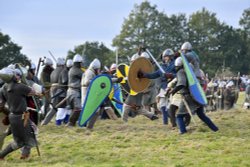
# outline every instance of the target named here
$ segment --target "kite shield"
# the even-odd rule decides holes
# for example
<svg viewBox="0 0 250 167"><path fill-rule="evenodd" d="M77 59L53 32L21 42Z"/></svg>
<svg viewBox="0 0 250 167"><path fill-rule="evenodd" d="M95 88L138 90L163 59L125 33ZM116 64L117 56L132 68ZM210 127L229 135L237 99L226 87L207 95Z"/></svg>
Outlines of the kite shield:
<svg viewBox="0 0 250 167"><path fill-rule="evenodd" d="M187 78L188 82L189 88L190 93L194 100L201 105L205 106L206 104L207 106L207 99L205 93L202 88L198 80L195 75L193 70L187 60L183 54L181 54L182 59Z"/></svg>
<svg viewBox="0 0 250 167"><path fill-rule="evenodd" d="M85 98L83 105L82 110L80 114L78 122L79 126L83 127L91 118L101 105L110 93L112 87L112 83L110 78L108 75L104 74L100 75L99 75L92 79L92 80L88 88L86 97Z"/></svg>

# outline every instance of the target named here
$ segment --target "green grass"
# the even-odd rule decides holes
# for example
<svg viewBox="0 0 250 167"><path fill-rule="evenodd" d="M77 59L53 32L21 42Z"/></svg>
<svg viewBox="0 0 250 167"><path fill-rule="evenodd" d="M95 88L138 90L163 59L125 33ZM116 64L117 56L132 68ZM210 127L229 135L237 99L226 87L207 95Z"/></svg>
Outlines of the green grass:
<svg viewBox="0 0 250 167"><path fill-rule="evenodd" d="M8 155L4 161L0 162L0 166L8 167L19 166L90 166L111 166L115 167L130 166L142 167L163 166L184 167L188 166L207 167L215 166L222 167L232 167L236 166L243 167L250 166L250 110L242 110L239 103L234 110L208 113L209 117L217 124L220 130L216 133L211 131L196 117L197 127L192 122L188 129L188 133L180 136L177 130L171 130L170 127L162 125L162 120L151 121L141 115L135 118L130 118L128 124L124 123L120 120L115 121L107 120L98 120L93 131L78 127L74 128L57 127L52 123L47 126L38 128L40 129L38 138L40 143L40 147L41 157L38 157L35 147L32 149L31 158L28 160L19 160L20 155L20 151L16 151ZM5 146L13 139L10 135L5 142ZM242 103L242 97L238 100Z"/></svg>

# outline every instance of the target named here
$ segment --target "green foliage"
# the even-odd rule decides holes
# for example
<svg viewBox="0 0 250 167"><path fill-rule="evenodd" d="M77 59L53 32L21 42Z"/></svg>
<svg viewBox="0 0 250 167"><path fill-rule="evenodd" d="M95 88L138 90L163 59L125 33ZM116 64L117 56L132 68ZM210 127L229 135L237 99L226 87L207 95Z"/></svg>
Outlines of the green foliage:
<svg viewBox="0 0 250 167"><path fill-rule="evenodd" d="M249 38L250 36L250 8L248 8L245 10L244 11L242 15L242 17L239 22L239 23L243 28L248 35Z"/></svg>
<svg viewBox="0 0 250 167"><path fill-rule="evenodd" d="M242 47L241 54L243 54L245 55L244 64L244 71L248 71L249 73L249 69L250 59L249 61L250 53L250 8L248 8L243 12L242 17L239 22L239 23L243 28L244 29L239 32L242 40Z"/></svg>
<svg viewBox="0 0 250 167"><path fill-rule="evenodd" d="M222 68L230 68L235 73L240 72L246 74L250 72L250 65L249 67L250 59L250 10L249 8L244 11L243 16L240 21L240 25L244 28L243 30L230 27L224 23L222 23L217 19L216 14L209 11L204 8L192 14L187 22L185 14L181 14L168 16L164 13L158 11L156 5L151 5L147 0L138 5L136 4L128 17L124 21L120 34L113 39L113 46L117 47L122 58L125 62L127 56L132 56L140 44L145 44L156 57L158 55L167 48L171 48L177 51L185 41L190 41L194 49L200 57L201 61L201 68L211 76L214 76L216 72L222 70Z"/></svg>
<svg viewBox="0 0 250 167"><path fill-rule="evenodd" d="M125 61L127 56L132 56L136 52L138 47L142 44L148 47L150 51L151 51L153 55L158 55L164 50L168 48L172 48L176 50L180 47L181 42L187 39L186 31L187 29L187 22L186 18L184 14L172 15L169 17L164 13L157 10L155 4L153 7L148 1L144 1L139 5L136 4L134 8L129 15L128 19L125 19L120 34L116 36L113 40L113 45L119 49L119 52Z"/></svg>
<svg viewBox="0 0 250 167"><path fill-rule="evenodd" d="M242 31L238 30L237 31L235 30L231 27L226 26L224 29L223 33L220 37L219 35L220 45L220 51L224 58L223 59L225 67L227 67L231 68L232 71L236 73L239 72L246 74L249 72L249 63L250 61L247 52L247 48L246 44L243 40L242 36L241 35Z"/></svg>
<svg viewBox="0 0 250 167"><path fill-rule="evenodd" d="M101 61L102 65L110 66L111 64L115 62L115 53L104 45L103 43L95 42L86 42L83 44L79 45L75 47L73 51L68 51L68 54L67 59L71 58L72 60L74 56L74 55L79 54L83 56L84 60L84 66L86 67L96 58L97 58Z"/></svg>
<svg viewBox="0 0 250 167"><path fill-rule="evenodd" d="M7 35L6 35L1 32L0 33L0 55L1 59L0 64L0 69L9 65L10 64L18 63L27 64L29 63L29 59L23 54L20 52L22 48L22 47L19 46L10 40L12 39Z"/></svg>
<svg viewBox="0 0 250 167"><path fill-rule="evenodd" d="M200 11L197 11L197 12L191 15L188 23L189 31L189 40L193 46L194 50L196 51L200 58L201 62L201 68L205 70L206 72L208 68L209 69L211 70L209 74L213 73L217 70L219 70L217 68L221 66L223 62L223 58L224 57L219 54L220 45L220 41L218 39L222 27L220 23L217 19L215 13L211 13L204 8ZM219 61L213 62L216 58Z"/></svg>
<svg viewBox="0 0 250 167"><path fill-rule="evenodd" d="M137 50L138 47L143 44L148 47L153 54L159 54L163 46L164 35L162 31L165 27L163 23L164 21L164 14L157 11L156 6L151 6L148 1L144 1L139 5L136 4L133 9L129 15L128 19L125 19L120 34L116 36L113 40L113 46L118 47L119 53L124 61L128 55L130 58Z"/></svg>
<svg viewBox="0 0 250 167"><path fill-rule="evenodd" d="M167 31L165 35L164 48L163 50L167 48L171 48L177 51L178 50L179 50L183 41L188 41L188 23L185 14L180 14L176 15L171 15L170 17L166 17L166 21L163 23L167 24L164 28L163 30Z"/></svg>
<svg viewBox="0 0 250 167"><path fill-rule="evenodd" d="M202 10L195 13L191 15L189 22L189 40L194 46L200 56L202 68L211 75L214 75L216 71L221 70L226 67L231 69L234 72L248 73L249 69L249 59L246 53L246 44L241 36L242 31L233 29L233 28L228 26L223 23L220 23L216 17L216 13L211 13L204 8Z"/></svg>

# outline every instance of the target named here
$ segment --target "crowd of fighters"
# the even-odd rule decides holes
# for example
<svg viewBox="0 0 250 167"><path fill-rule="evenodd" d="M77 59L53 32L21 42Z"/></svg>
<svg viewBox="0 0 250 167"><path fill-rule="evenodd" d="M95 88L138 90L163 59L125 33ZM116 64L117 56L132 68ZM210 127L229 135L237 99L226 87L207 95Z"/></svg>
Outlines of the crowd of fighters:
<svg viewBox="0 0 250 167"><path fill-rule="evenodd" d="M21 158L25 159L29 157L31 147L37 146L36 135L36 125L40 124L44 126L51 122L55 116L55 124L58 126L64 124L68 127L72 127L76 125L86 96L87 90L92 79L96 76L102 73L106 73L112 78L112 82L118 83L125 79L116 75L117 64L112 64L108 70L101 71L101 63L97 58L92 61L87 69L82 69L83 58L79 55L75 55L73 60L69 59L65 62L64 58L58 58L56 64L56 69L53 68L53 62L50 58L46 58L39 80L36 74L36 66L32 62L27 68L27 75L16 65L11 65L1 70L0 75L5 74L12 77L2 77L3 82L0 91L0 111L6 113L6 117L2 120L4 125L10 125L8 129L0 134L0 149L2 148L3 142L5 136L12 133L14 141L6 146L0 153L0 159L4 159L5 156L15 150L21 149ZM190 93L186 75L180 54L183 54L191 65L197 78L200 82L202 86L206 84L205 76L199 66L200 62L199 57L193 52L192 45L188 42L184 42L180 51L175 53L170 48L163 51L161 55L162 62L161 66L165 73L158 69L151 73L146 73L143 71L138 71L137 78L147 78L151 79L151 85L144 91L135 95L124 93L123 113L121 118L125 123L132 117L139 115L143 115L152 120L156 120L161 116L163 120L163 124L169 124L174 130L177 126L181 135L187 132L187 128L194 113L213 131L218 131L218 127L213 122L205 113L205 107L196 102ZM86 125L87 128L92 129L96 121L101 118L118 119L119 116L111 105L110 99L107 99L97 112L91 118ZM151 59L145 47L140 47L137 53L131 57L131 63L139 57ZM213 80L208 87L208 92L212 95L220 90ZM232 87L231 80L222 87L226 89ZM43 90L37 91L38 86L42 84ZM225 93L219 94L217 92L217 96L226 97ZM156 62L150 61L154 64Z"/></svg>
<svg viewBox="0 0 250 167"><path fill-rule="evenodd" d="M206 93L208 101L208 105L206 106L206 110L209 111L216 111L217 109L222 110L227 110L232 109L235 105L238 99L239 92L241 91L245 91L245 100L242 107L246 109L250 107L250 79L245 75L242 76L234 77L229 77L215 78L210 80L207 85Z"/></svg>

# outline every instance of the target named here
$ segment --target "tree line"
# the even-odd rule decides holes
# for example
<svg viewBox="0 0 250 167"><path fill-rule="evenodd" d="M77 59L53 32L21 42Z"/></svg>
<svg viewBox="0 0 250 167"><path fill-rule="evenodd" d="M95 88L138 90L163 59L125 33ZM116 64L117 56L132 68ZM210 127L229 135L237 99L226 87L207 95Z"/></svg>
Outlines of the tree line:
<svg viewBox="0 0 250 167"><path fill-rule="evenodd" d="M223 72L223 70L228 69L234 73L249 74L250 70L250 8L245 9L239 21L240 28L234 28L221 21L216 17L216 13L211 12L204 8L194 13L188 17L184 14L179 14L167 15L167 12L162 12L158 10L156 5L152 5L149 1L145 1L140 4L135 4L128 16L124 21L121 27L120 33L113 38L112 45L116 50L112 50L99 41L88 41L82 44L76 45L73 49L68 51L67 58L72 58L76 53L84 56L86 66L96 57L100 59L103 64L108 66L115 62L115 55L117 50L119 56L119 62L129 63L127 57L131 57L136 52L139 45L146 45L153 55L160 61L159 56L161 52L167 48L170 48L176 51L180 48L183 42L188 41L192 44L195 52L199 55L201 62L201 68L211 76ZM10 37L0 32L0 57L1 55L0 69L7 64L15 62L25 62L28 60L27 56L21 54L21 47L11 41Z"/></svg>

